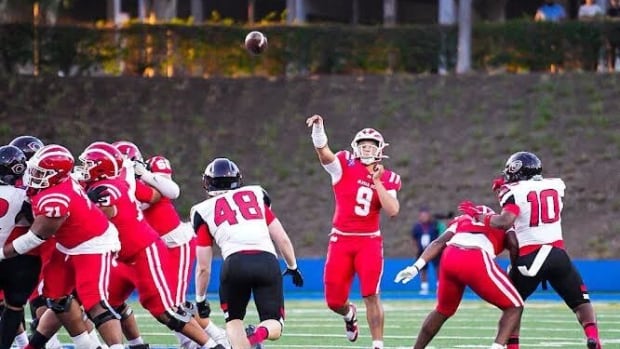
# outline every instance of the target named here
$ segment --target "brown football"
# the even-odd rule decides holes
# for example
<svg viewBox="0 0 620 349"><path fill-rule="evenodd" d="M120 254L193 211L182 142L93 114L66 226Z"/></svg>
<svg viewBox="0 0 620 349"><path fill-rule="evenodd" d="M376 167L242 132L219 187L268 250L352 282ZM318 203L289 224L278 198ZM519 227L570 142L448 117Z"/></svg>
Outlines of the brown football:
<svg viewBox="0 0 620 349"><path fill-rule="evenodd" d="M249 52L254 55L258 55L262 53L266 50L268 44L266 36L262 33L258 31L253 31L248 33L245 39L245 46L248 51Z"/></svg>

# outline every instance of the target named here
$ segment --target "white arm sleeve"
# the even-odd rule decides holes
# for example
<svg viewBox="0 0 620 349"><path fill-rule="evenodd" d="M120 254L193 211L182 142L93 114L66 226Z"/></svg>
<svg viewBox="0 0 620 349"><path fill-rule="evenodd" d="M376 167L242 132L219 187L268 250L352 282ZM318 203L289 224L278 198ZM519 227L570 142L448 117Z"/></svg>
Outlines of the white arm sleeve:
<svg viewBox="0 0 620 349"><path fill-rule="evenodd" d="M141 176L142 180L156 189L164 196L173 200L179 197L180 193L180 189L178 185L170 178L164 175L160 174L155 174L148 172Z"/></svg>
<svg viewBox="0 0 620 349"><path fill-rule="evenodd" d="M340 162L338 158L336 158L332 163L326 164L322 164L323 168L330 174L332 180L332 184L336 183L341 179L342 175L342 168Z"/></svg>

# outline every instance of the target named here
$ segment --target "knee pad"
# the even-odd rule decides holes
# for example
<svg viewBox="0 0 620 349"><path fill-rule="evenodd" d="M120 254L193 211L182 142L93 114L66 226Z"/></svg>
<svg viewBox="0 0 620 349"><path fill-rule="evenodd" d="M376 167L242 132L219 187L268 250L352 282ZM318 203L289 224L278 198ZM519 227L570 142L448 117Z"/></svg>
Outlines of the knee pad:
<svg viewBox="0 0 620 349"><path fill-rule="evenodd" d="M57 299L46 298L46 303L47 307L57 314L68 312L69 309L72 301L75 297L73 295L69 295L64 297Z"/></svg>
<svg viewBox="0 0 620 349"><path fill-rule="evenodd" d="M120 320L121 316L111 307L101 300L100 304L104 311L98 315L92 316L88 314L89 319L92 321L96 328L99 328L103 324L109 321L114 320Z"/></svg>
<svg viewBox="0 0 620 349"><path fill-rule="evenodd" d="M40 295L29 301L29 306L31 314L31 318L33 319L37 318L36 314L36 310L41 307L47 306L46 299L46 298Z"/></svg>
<svg viewBox="0 0 620 349"><path fill-rule="evenodd" d="M176 332L181 332L185 325L191 321L192 315L184 310L180 308L175 312L167 311L163 315L166 319L162 323L172 330Z"/></svg>
<svg viewBox="0 0 620 349"><path fill-rule="evenodd" d="M120 321L125 320L129 318L133 313L133 309L126 303L123 303L123 304L119 306L114 308L114 309L120 316Z"/></svg>

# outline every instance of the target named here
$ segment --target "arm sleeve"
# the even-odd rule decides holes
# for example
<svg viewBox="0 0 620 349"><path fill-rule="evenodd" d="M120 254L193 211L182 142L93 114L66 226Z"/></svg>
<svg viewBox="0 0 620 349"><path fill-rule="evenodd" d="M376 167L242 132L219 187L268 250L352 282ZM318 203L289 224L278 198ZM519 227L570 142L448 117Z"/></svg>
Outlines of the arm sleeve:
<svg viewBox="0 0 620 349"><path fill-rule="evenodd" d="M325 171L329 173L333 184L337 183L342 177L343 173L343 167L342 162L347 160L345 159L351 155L345 151L341 151L336 154L336 159L332 162L328 164L322 164L322 166L325 170Z"/></svg>
<svg viewBox="0 0 620 349"><path fill-rule="evenodd" d="M139 180L136 181L135 196L137 200L142 202L149 203L153 197L155 189L152 187Z"/></svg>
<svg viewBox="0 0 620 349"><path fill-rule="evenodd" d="M277 218L270 208L271 207L265 206L265 217L267 225L269 225Z"/></svg>
<svg viewBox="0 0 620 349"><path fill-rule="evenodd" d="M268 207L271 207L271 199L267 192L263 189L262 191L263 195L263 201L265 205L266 209Z"/></svg>

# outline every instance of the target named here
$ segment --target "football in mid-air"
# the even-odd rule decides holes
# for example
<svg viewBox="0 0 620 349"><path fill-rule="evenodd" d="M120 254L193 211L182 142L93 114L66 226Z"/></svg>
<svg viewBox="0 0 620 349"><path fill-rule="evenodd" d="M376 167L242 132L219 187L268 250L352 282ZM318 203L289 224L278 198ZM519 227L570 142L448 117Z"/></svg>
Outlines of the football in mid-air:
<svg viewBox="0 0 620 349"><path fill-rule="evenodd" d="M245 38L245 47L250 53L254 55L258 55L262 53L266 50L268 44L266 36L262 33L258 31L250 31Z"/></svg>

